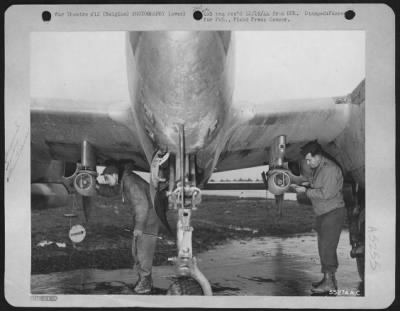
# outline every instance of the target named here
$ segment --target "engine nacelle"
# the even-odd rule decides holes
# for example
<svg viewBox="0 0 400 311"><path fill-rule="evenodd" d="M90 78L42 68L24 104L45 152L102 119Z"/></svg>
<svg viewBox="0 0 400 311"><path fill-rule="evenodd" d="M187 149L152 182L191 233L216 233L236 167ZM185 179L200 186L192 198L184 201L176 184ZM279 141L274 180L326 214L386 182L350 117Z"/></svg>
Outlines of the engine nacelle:
<svg viewBox="0 0 400 311"><path fill-rule="evenodd" d="M268 173L268 189L272 194L276 195L280 195L287 191L289 189L291 182L291 178L289 172L289 171L282 169L275 169L269 172Z"/></svg>
<svg viewBox="0 0 400 311"><path fill-rule="evenodd" d="M87 170L83 170L78 172L74 180L74 186L76 190L80 195L85 196L92 196L96 194L96 178L97 174L95 171Z"/></svg>

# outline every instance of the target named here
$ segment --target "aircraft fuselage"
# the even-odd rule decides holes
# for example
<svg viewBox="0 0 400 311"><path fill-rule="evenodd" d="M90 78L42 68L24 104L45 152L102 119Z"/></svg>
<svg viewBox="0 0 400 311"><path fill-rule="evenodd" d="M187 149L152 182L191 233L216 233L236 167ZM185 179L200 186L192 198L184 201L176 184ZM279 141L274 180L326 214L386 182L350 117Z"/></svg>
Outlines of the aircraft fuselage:
<svg viewBox="0 0 400 311"><path fill-rule="evenodd" d="M232 78L228 78L228 66L227 47L223 41L223 37L217 32L197 32L176 31L172 32L144 32L137 36L128 36L128 78L134 114L137 118L137 130L148 161L157 147L167 148L170 152L177 153L179 144L178 125L183 123L185 131L186 153L195 153L200 150L208 150L209 157L214 158L217 151L216 139L227 120L233 88L231 84ZM210 171L212 165L208 165Z"/></svg>

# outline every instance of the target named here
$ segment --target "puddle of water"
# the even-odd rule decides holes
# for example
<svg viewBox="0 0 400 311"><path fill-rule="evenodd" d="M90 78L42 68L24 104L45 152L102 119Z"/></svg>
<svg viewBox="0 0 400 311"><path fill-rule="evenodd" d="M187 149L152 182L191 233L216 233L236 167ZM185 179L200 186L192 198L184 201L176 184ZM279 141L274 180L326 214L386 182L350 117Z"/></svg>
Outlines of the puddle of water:
<svg viewBox="0 0 400 311"><path fill-rule="evenodd" d="M269 296L282 295L294 296L303 295L310 295L311 282L321 278L319 259L317 248L317 237L314 233L305 235L289 236L285 238L268 237L246 241L244 245L241 241L234 241L228 244L217 248L215 252L209 252L199 255L201 269L206 276L210 276L210 282L217 281L222 284L222 280L242 284L240 295L265 295ZM349 253L350 249L347 231L343 231L338 247L339 267L336 276L338 280L339 289L360 289L360 283L355 260L350 257ZM208 266L207 262L212 262L214 266Z"/></svg>
<svg viewBox="0 0 400 311"><path fill-rule="evenodd" d="M315 233L304 235L289 236L284 238L276 237L267 237L243 241L233 241L227 244L219 246L215 249L197 255L200 269L208 277L213 289L214 295L226 296L231 295L288 296L310 296L311 282L321 278L319 259L317 251L317 238ZM132 269L106 270L87 269L42 275L33 275L31 279L31 290L33 294L132 294L132 289L137 279ZM344 231L341 236L338 247L339 267L337 274L339 289L348 290L360 290L360 283L355 260L350 257L349 253L350 249L348 236L348 232ZM155 266L153 270L154 289L151 295L165 295L166 292L174 277L174 270L172 266Z"/></svg>

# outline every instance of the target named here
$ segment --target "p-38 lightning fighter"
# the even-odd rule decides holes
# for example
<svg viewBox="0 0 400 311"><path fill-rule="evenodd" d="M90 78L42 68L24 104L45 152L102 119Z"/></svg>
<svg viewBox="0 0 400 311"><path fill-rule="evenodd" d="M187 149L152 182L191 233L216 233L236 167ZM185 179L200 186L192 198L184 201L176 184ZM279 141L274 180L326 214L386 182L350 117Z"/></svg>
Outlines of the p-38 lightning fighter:
<svg viewBox="0 0 400 311"><path fill-rule="evenodd" d="M145 32L125 32L125 50L123 56L126 69L129 101L96 101L31 96L31 184L42 183L56 187L60 185L69 191L77 192L82 198L84 209L88 212L92 204L91 199L95 194L96 166L111 163L132 163L134 170L150 173L150 184L153 203L158 215L165 221L165 211L176 209L178 213L177 234L178 253L175 262L178 276L191 277L199 284L204 295L212 295L211 286L198 267L192 253L192 212L201 204L201 193L213 172L269 165L267 176L268 190L279 199L300 176L308 172L300 156L300 147L310 140L316 140L342 165L349 188L351 232L351 242L354 248L363 243L362 218L364 211L365 167L365 118L364 81L348 87L353 92L336 97L281 101L267 101L261 96L257 102L247 106L235 98L237 91L243 86L235 84L237 57L234 49L241 42L236 42L235 33L227 31L147 31ZM362 276L363 255L357 257ZM71 73L79 82L81 72ZM269 93L267 84L260 94ZM258 68L267 74L269 68ZM64 51L80 55L80 51ZM91 83L87 78L80 83Z"/></svg>

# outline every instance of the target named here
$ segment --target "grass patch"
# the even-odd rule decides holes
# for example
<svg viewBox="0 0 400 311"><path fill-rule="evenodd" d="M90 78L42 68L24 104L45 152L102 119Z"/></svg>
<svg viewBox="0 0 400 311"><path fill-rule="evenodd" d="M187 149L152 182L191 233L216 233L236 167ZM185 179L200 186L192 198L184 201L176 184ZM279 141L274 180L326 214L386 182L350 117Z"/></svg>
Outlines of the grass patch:
<svg viewBox="0 0 400 311"><path fill-rule="evenodd" d="M129 232L133 227L132 208L122 204L120 200L107 198L95 198L95 207L92 212L89 223L85 222L82 208L71 200L67 206L50 209L33 209L31 217L32 239L32 274L71 270L87 268L108 269L127 268L132 267L131 244L131 233ZM206 250L232 239L243 239L266 236L282 236L290 234L300 234L312 231L315 216L311 206L301 205L293 201L283 201L282 206L283 217L279 217L274 201L255 198L240 199L232 197L203 196L203 201L198 210L192 212L193 238L193 250L195 254ZM168 257L176 257L175 235L171 236L161 227L156 254L154 260L154 265L166 264ZM68 236L69 228L75 224L82 224L86 229L86 237L83 242L73 245ZM175 227L178 212L170 210L167 217L171 227ZM66 244L66 248L58 247L54 244L42 247L37 244L45 240ZM77 216L72 218L64 215L72 213Z"/></svg>

